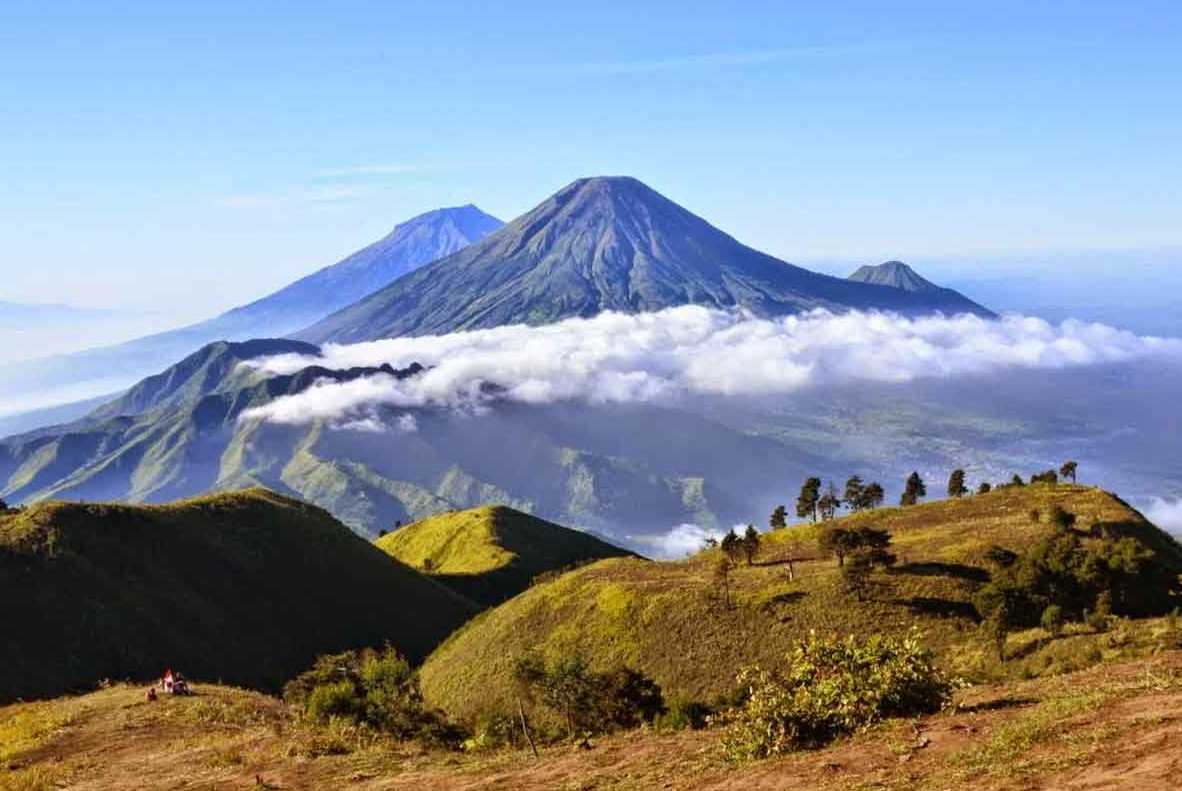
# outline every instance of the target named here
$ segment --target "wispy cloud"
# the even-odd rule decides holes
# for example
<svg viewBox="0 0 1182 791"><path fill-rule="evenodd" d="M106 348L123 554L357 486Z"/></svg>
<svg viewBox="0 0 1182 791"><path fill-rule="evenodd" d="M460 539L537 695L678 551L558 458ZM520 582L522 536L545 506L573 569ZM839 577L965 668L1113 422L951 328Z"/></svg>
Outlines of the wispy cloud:
<svg viewBox="0 0 1182 791"><path fill-rule="evenodd" d="M393 163L375 163L371 164L360 164L340 167L323 170L314 175L316 179L331 179L357 177L366 177L393 176L413 174L428 172L435 172L446 169L442 166L427 164Z"/></svg>
<svg viewBox="0 0 1182 791"><path fill-rule="evenodd" d="M1145 516L1156 525L1164 530L1178 536L1182 536L1182 499L1171 499L1155 498L1145 510Z"/></svg>
<svg viewBox="0 0 1182 791"><path fill-rule="evenodd" d="M885 47L881 45L835 45L786 48L737 52L725 52L705 53L654 59L623 61L600 61L577 64L569 68L570 73L609 76L665 72L692 69L753 66L799 60L850 56L885 51Z"/></svg>
<svg viewBox="0 0 1182 791"><path fill-rule="evenodd" d="M270 209L287 208L303 205L320 205L341 203L367 196L376 191L373 186L350 184L326 184L313 187L301 188L269 193L252 193L229 195L221 201L223 205L238 209Z"/></svg>

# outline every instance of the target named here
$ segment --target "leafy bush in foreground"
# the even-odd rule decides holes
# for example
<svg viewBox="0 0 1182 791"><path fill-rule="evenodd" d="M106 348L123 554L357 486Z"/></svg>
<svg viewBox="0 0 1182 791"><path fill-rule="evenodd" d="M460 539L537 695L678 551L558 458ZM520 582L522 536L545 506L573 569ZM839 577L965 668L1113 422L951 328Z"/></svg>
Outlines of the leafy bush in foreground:
<svg viewBox="0 0 1182 791"><path fill-rule="evenodd" d="M746 695L745 703L716 719L727 726L723 741L724 750L733 761L753 760L786 753L797 749L822 746L838 736L862 729L884 718L936 712L948 702L957 683L936 667L931 653L923 647L914 634L904 638L875 636L866 640L823 638L813 634L789 655L784 669L766 670L756 666L744 669L737 678Z"/></svg>
<svg viewBox="0 0 1182 791"><path fill-rule="evenodd" d="M369 649L319 657L313 667L288 683L284 689L284 700L300 711L307 720L319 725L347 723L367 727L400 739L419 739L428 743L454 745L460 735L440 714L425 707L416 679L408 663L395 649L388 647L380 651Z"/></svg>

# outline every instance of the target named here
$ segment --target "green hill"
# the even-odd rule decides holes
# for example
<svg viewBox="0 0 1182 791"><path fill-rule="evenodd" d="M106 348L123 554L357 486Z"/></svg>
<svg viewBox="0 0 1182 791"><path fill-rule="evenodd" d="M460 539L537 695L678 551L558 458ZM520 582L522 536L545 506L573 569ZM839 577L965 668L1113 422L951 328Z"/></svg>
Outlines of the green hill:
<svg viewBox="0 0 1182 791"><path fill-rule="evenodd" d="M632 554L584 532L570 529L505 506L496 505L439 514L403 527L377 540L376 545L403 563L424 571L473 600L488 604L496 604L525 590L536 576L589 561Z"/></svg>
<svg viewBox="0 0 1182 791"><path fill-rule="evenodd" d="M818 554L815 525L794 526L766 534L756 566L737 565L730 577L732 608L720 605L712 577L718 550L707 551L685 561L656 563L634 558L609 559L574 571L528 591L471 621L431 655L420 672L426 698L462 718L512 702L510 671L514 658L531 649L548 656L578 652L603 669L625 663L656 679L668 698L707 700L729 692L737 667L777 661L808 630L838 634L906 631L913 628L959 672L974 672L988 661L972 601L973 593L991 577L984 556L992 545L1021 550L1054 528L1031 521L1030 511L1059 505L1077 515L1080 535L1099 523L1114 524L1182 571L1182 548L1117 498L1096 489L1068 485L1027 487L904 509L880 509L840 519L839 525L865 524L890 530L898 562L890 572L876 574L877 590L863 603L845 590L836 561ZM795 579L790 582L786 560L792 558Z"/></svg>
<svg viewBox="0 0 1182 791"><path fill-rule="evenodd" d="M392 560L318 508L259 488L158 506L46 503L0 517L0 618L5 636L0 642L0 700L57 694L67 690L92 687L99 678L149 678L171 665L193 676L273 690L320 654L389 641L417 662L473 613L476 607L453 591Z"/></svg>

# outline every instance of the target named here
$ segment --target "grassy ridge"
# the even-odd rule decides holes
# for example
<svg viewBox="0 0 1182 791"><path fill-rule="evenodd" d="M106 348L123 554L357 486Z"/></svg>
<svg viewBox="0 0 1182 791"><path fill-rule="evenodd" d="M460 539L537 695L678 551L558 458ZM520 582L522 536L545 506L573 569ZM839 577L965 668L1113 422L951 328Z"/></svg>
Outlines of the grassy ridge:
<svg viewBox="0 0 1182 791"><path fill-rule="evenodd" d="M981 557L994 544L1020 550L1053 528L1031 521L1031 513L1057 504L1078 515L1082 531L1099 522L1123 523L1148 545L1176 554L1179 547L1116 497L1092 488L1065 485L1028 487L906 509L882 509L845 518L842 523L870 524L890 529L899 563L890 573L877 575L877 589L869 601L859 602L845 590L835 561L817 555L814 525L795 526L766 535L757 565L735 567L730 580L733 607L720 606L711 576L717 552L705 552L685 561L658 564L634 559L607 559L530 590L473 620L438 649L421 668L424 692L430 701L461 717L474 716L483 709L511 705L510 671L514 657L531 648L551 656L576 651L602 667L627 664L656 679L668 696L706 700L729 692L735 670L743 664L775 662L809 630L835 634L889 632L919 628L925 641L963 671L984 660L971 595L990 576ZM794 559L795 581L788 581L787 558Z"/></svg>
<svg viewBox="0 0 1182 791"><path fill-rule="evenodd" d="M526 589L537 575L591 560L627 556L631 554L584 532L570 529L505 506L496 505L439 514L403 527L377 540L375 545L403 563L424 570L429 569L432 576L474 600L495 605Z"/></svg>
<svg viewBox="0 0 1182 791"><path fill-rule="evenodd" d="M53 694L92 686L99 678L150 678L171 664L193 676L273 689L323 653L389 641L417 661L475 611L471 602L376 550L319 508L260 489L193 499L163 506L46 503L0 518L0 618L6 637L0 641L0 700Z"/></svg>

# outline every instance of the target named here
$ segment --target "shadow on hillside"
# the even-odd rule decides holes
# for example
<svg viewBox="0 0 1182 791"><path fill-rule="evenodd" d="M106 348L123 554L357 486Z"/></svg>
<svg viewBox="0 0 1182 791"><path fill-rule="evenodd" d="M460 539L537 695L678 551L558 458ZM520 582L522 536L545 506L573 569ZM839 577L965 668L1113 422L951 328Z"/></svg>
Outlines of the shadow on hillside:
<svg viewBox="0 0 1182 791"><path fill-rule="evenodd" d="M969 706L960 706L957 710L964 713L978 713L1026 707L1039 703L1039 699L1024 697L1007 697L983 702Z"/></svg>
<svg viewBox="0 0 1182 791"><path fill-rule="evenodd" d="M919 614L943 617L957 617L970 619L979 623L980 617L973 605L969 603L928 597L914 597L914 598L899 600L899 603Z"/></svg>
<svg viewBox="0 0 1182 791"><path fill-rule="evenodd" d="M937 562L927 562L917 563L913 562L895 566L890 572L894 574L906 574L918 576L939 576L952 577L977 582L988 582L990 578L989 572L982 568L960 564Z"/></svg>
<svg viewBox="0 0 1182 791"><path fill-rule="evenodd" d="M807 594L802 591L792 591L778 594L766 600L765 604L768 606L792 603L804 598Z"/></svg>

